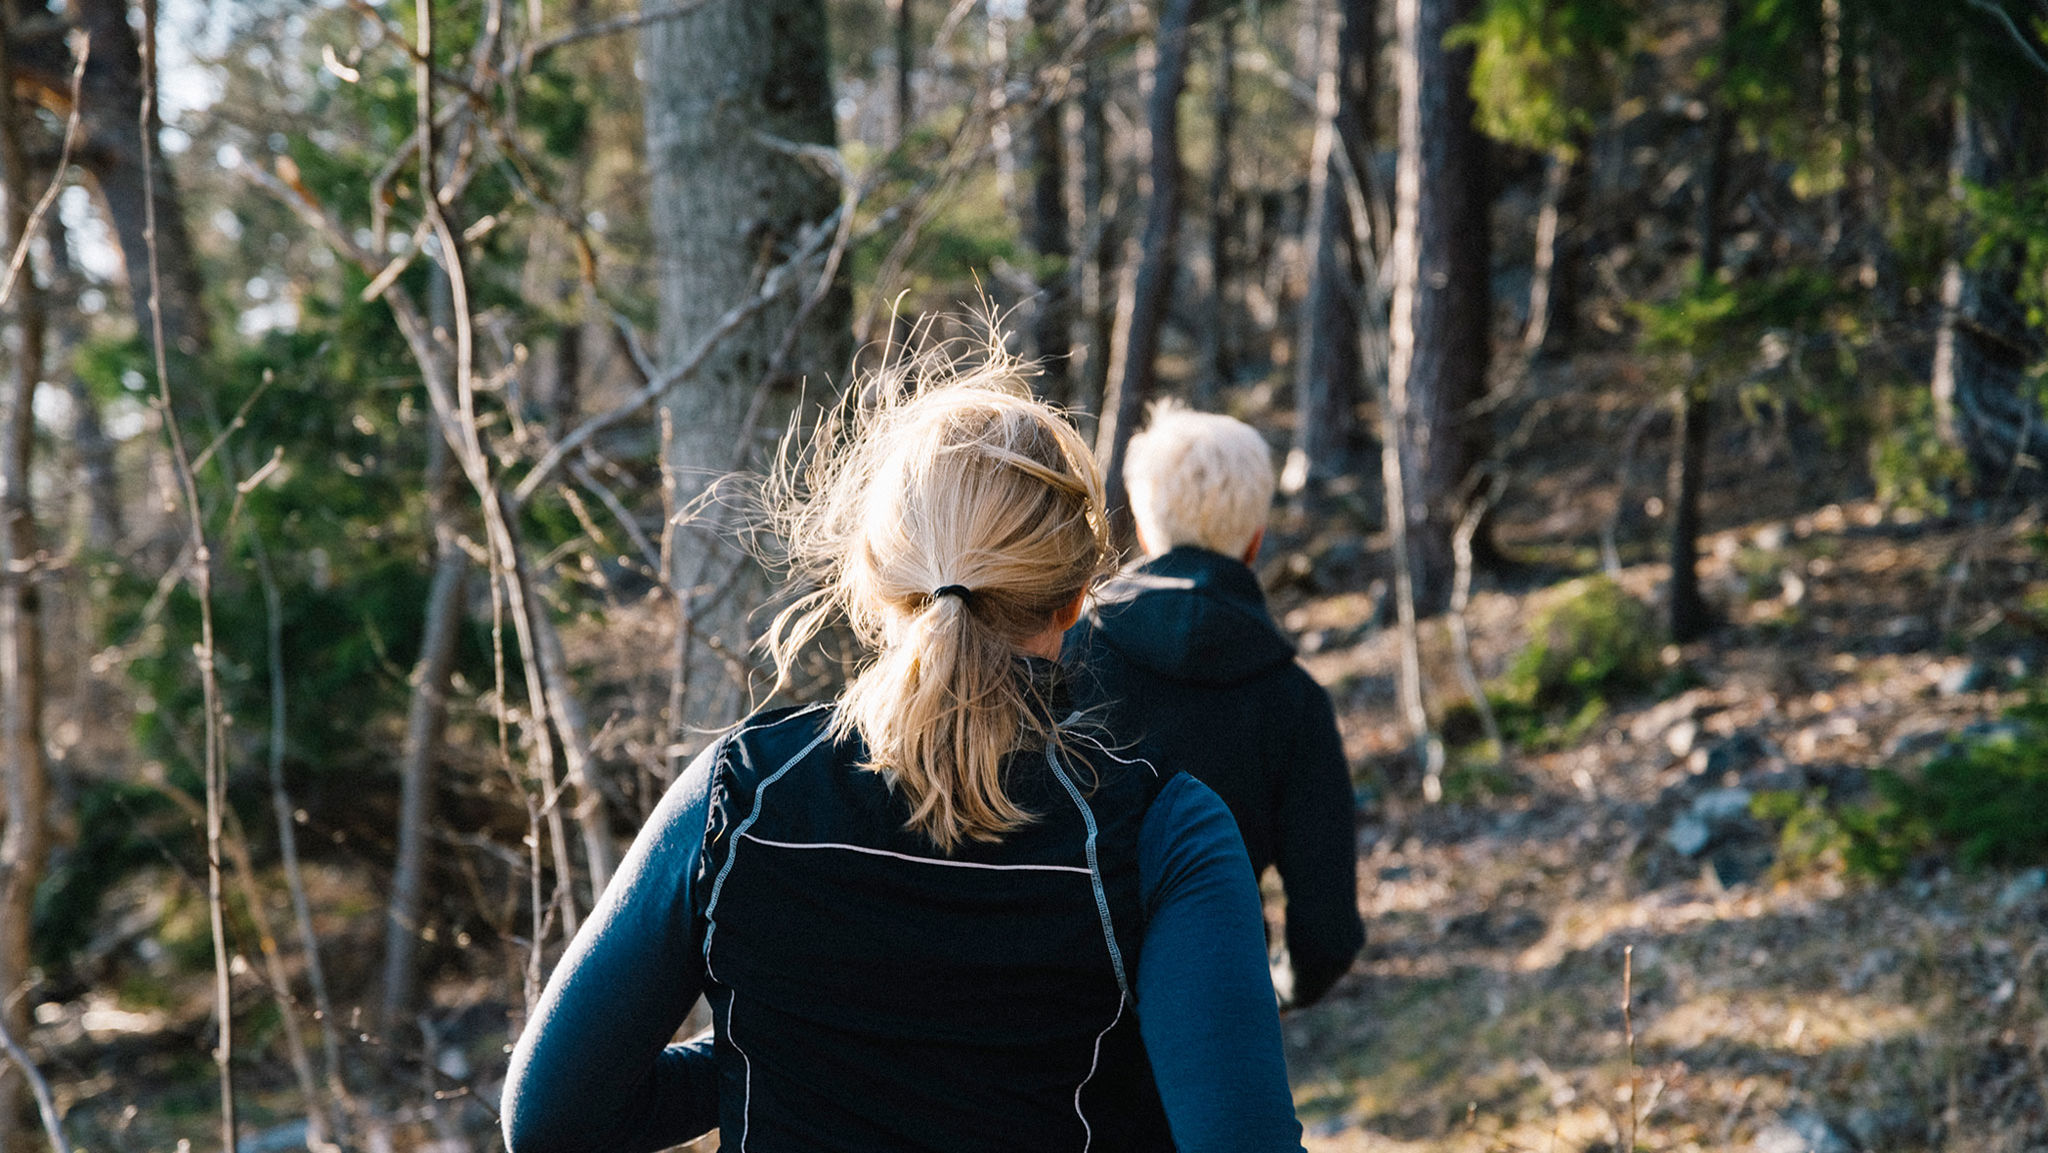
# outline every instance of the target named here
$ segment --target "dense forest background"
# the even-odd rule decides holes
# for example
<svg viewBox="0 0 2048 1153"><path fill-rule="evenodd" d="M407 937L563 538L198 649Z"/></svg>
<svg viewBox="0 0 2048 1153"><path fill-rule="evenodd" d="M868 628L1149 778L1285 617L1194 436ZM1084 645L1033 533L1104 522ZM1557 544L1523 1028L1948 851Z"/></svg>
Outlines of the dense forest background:
<svg viewBox="0 0 2048 1153"><path fill-rule="evenodd" d="M768 693L751 641L789 590L754 561L743 484L794 426L918 342L992 342L1039 365L1036 388L1074 411L1114 475L1147 400L1172 396L1255 423L1286 467L1261 573L1277 614L1336 701L1355 771L1367 953L1328 1004L1288 1016L1289 1062L1313 1150L2037 1150L2048 1146L2048 524L2048 4L2027 0L531 0L5 0L0 5L0 167L7 263L0 367L0 1149L486 1150L506 1053L545 974L679 763ZM827 646L793 693L829 693L854 654Z"/></svg>

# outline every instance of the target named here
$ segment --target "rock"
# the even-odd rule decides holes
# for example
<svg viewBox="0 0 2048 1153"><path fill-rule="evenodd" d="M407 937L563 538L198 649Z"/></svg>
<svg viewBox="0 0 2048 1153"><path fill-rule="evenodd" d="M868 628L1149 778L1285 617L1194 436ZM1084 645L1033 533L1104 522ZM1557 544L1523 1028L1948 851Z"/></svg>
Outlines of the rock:
<svg viewBox="0 0 2048 1153"><path fill-rule="evenodd" d="M1709 857L1709 870L1716 884L1723 890L1729 890L1752 882L1765 875L1775 861L1775 851L1766 843L1746 843L1737 845L1727 845L1714 849Z"/></svg>
<svg viewBox="0 0 2048 1153"><path fill-rule="evenodd" d="M1709 751L1704 772L1717 777L1729 771L1741 771L1773 755L1769 745L1759 736L1750 732L1739 732L1715 745Z"/></svg>
<svg viewBox="0 0 2048 1153"><path fill-rule="evenodd" d="M308 1123L301 1119L281 1124L238 1139L236 1143L237 1153L286 1153L293 1150L301 1150L308 1147Z"/></svg>
<svg viewBox="0 0 2048 1153"><path fill-rule="evenodd" d="M1690 811L1718 831L1748 818L1753 795L1749 789L1738 787L1712 789L1702 794L1692 803Z"/></svg>
<svg viewBox="0 0 2048 1153"><path fill-rule="evenodd" d="M1688 718L1673 725L1664 733L1664 739L1673 756L1681 758L1688 756L1695 745L1700 729L1698 722Z"/></svg>
<svg viewBox="0 0 2048 1153"><path fill-rule="evenodd" d="M1858 1153L1855 1143L1820 1114L1808 1109L1794 1108L1758 1132L1753 1145L1757 1153Z"/></svg>
<svg viewBox="0 0 2048 1153"><path fill-rule="evenodd" d="M1928 1134L1926 1120L1907 1105L1893 1104L1878 1108L1863 1106L1851 1110L1845 1119L1845 1129L1867 1153L1886 1153L1890 1151L1925 1148Z"/></svg>
<svg viewBox="0 0 2048 1153"><path fill-rule="evenodd" d="M1725 839L1729 833L1749 820L1749 809L1753 796L1750 790L1738 787L1713 789L1702 794L1694 800L1687 810L1677 817L1666 834L1666 841L1684 857L1696 857L1715 844Z"/></svg>
<svg viewBox="0 0 2048 1153"><path fill-rule="evenodd" d="M2003 670L1993 663L1981 659L1964 663L1959 662L1946 666L1936 683L1937 691L1943 696L1956 696L1992 690L1998 687L2003 678Z"/></svg>
<svg viewBox="0 0 2048 1153"><path fill-rule="evenodd" d="M1643 712L1630 723L1629 732L1630 738L1641 745L1654 741L1681 722L1695 719L1704 711L1702 694L1695 690L1660 703Z"/></svg>
<svg viewBox="0 0 2048 1153"><path fill-rule="evenodd" d="M1943 724L1922 722L1899 729L1887 740L1881 752L1885 759L1904 759L1932 753L1940 749L1949 740L1950 730Z"/></svg>
<svg viewBox="0 0 2048 1153"><path fill-rule="evenodd" d="M1854 995L1867 991L1879 977L1896 971L1899 965L1899 955L1896 950L1889 948L1880 948L1867 953L1854 971L1844 977L1841 981L1842 991Z"/></svg>
<svg viewBox="0 0 2048 1153"><path fill-rule="evenodd" d="M2035 897L2048 887L2048 868L2037 867L2023 871L2011 879L2001 890L1996 900L1996 909L2001 912L2008 912Z"/></svg>
<svg viewBox="0 0 2048 1153"><path fill-rule="evenodd" d="M1690 858L1699 856L1711 844L1713 833L1705 822L1688 812L1677 817L1666 834L1666 841L1682 856Z"/></svg>

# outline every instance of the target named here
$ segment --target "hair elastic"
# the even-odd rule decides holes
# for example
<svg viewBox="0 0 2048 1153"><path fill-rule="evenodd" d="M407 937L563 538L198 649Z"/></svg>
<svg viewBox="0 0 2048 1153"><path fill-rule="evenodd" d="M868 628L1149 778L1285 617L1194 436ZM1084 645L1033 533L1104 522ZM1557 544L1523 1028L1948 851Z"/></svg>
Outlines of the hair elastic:
<svg viewBox="0 0 2048 1153"><path fill-rule="evenodd" d="M949 584L938 588L930 594L930 600L935 601L944 596L956 596L965 604L971 604L972 598L972 591L964 586L956 584Z"/></svg>

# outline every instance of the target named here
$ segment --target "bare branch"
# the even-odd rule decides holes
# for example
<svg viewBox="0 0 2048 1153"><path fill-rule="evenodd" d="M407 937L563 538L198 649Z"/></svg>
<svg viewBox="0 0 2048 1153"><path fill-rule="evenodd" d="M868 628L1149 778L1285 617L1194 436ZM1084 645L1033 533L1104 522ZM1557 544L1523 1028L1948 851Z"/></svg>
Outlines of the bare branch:
<svg viewBox="0 0 2048 1153"><path fill-rule="evenodd" d="M70 1153L70 1149L47 1081L7 1027L4 1012L0 1012L0 1046L21 1072L31 1088L46 1135L50 1138L53 1153Z"/></svg>
<svg viewBox="0 0 2048 1153"><path fill-rule="evenodd" d="M2001 24L2028 63L2041 72L2048 73L2048 61L2044 59L2036 45L2025 36L2008 13L1988 0L1965 0L1969 5L1985 13Z"/></svg>
<svg viewBox="0 0 2048 1153"><path fill-rule="evenodd" d="M566 456L599 433L653 403L674 386L694 375L722 341L757 313L783 295L797 271L820 252L828 238L837 234L839 211L802 237L796 252L766 275L758 292L729 309L681 363L653 378L628 400L578 426L555 444L516 486L510 496L515 508L521 505L553 474Z"/></svg>
<svg viewBox="0 0 2048 1153"><path fill-rule="evenodd" d="M5 306L27 261L31 240L63 186L81 122L81 88L90 50L90 36L83 32L74 32L76 62L70 80L70 108L59 154L49 185L30 213L8 266L4 285L0 285L0 308Z"/></svg>
<svg viewBox="0 0 2048 1153"><path fill-rule="evenodd" d="M520 55L519 70L523 73L529 71L545 56L562 47L587 40L633 30L658 21L683 17L707 6L716 0L684 0L667 8L653 11L644 11L582 25L559 34L529 44Z"/></svg>
<svg viewBox="0 0 2048 1153"><path fill-rule="evenodd" d="M223 1153L234 1153L237 1146L236 1101L232 1074L233 1022L222 869L222 823L225 806L224 711L217 675L212 596L212 562L194 469L175 415L165 335L155 182L157 71L156 64L157 0L143 0L141 37L142 94L137 123L143 179L151 341L163 422L186 509L195 595L200 607L201 641L195 652L201 678L204 709L204 762L209 915L213 941L215 1012L219 1034L214 1056L219 1071Z"/></svg>

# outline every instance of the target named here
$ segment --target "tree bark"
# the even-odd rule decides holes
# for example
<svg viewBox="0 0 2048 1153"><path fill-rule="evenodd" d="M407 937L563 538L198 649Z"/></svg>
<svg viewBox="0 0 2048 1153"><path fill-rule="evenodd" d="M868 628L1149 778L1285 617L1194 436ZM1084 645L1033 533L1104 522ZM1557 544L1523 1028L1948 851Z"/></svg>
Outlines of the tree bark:
<svg viewBox="0 0 2048 1153"><path fill-rule="evenodd" d="M1680 644L1703 636L1713 628L1714 616L1701 591L1697 571L1701 525L1701 499L1713 410L1713 383L1695 357L1688 369L1688 378L1674 398L1674 449L1668 478L1667 501L1671 510L1668 551L1671 574L1666 606L1668 628L1672 639ZM1697 207L1698 277L1704 284L1718 276L1722 265L1723 224L1720 210L1735 123L1724 92L1718 91L1711 96L1709 151L1701 176L1701 190ZM1739 0L1726 0L1721 19L1721 74L1724 78L1732 61L1732 30L1740 16Z"/></svg>
<svg viewBox="0 0 2048 1153"><path fill-rule="evenodd" d="M115 447L102 422L99 403L82 377L72 370L62 374L70 405L69 447L79 477L78 498L83 501L83 537L88 547L103 554L112 553L125 533L119 478L115 460ZM68 231L59 212L51 211L43 217L44 234L50 256L52 294L61 299L75 299L80 285L78 272L70 258ZM71 353L85 338L74 312L68 309L51 318L49 355L54 363L67 364Z"/></svg>
<svg viewBox="0 0 2048 1153"><path fill-rule="evenodd" d="M1144 402L1156 384L1157 361L1167 301L1178 266L1176 249L1182 196L1178 103L1185 81L1193 0L1168 0L1160 12L1147 113L1147 217L1139 248L1128 317L1124 319L1113 358L1114 397L1105 397L1097 454L1104 461L1106 501L1119 542L1129 543L1134 533L1122 471L1128 444Z"/></svg>
<svg viewBox="0 0 2048 1153"><path fill-rule="evenodd" d="M1038 296L1033 321L1033 347L1042 371L1037 383L1041 394L1057 402L1067 402L1070 394L1071 318L1069 287L1072 250L1066 200L1065 103L1048 99L1032 112L1027 135L1032 173L1028 240L1036 256ZM1032 27L1030 59L1041 68L1054 58L1060 40L1062 0L1030 0L1026 10Z"/></svg>
<svg viewBox="0 0 2048 1153"><path fill-rule="evenodd" d="M1099 413L1108 389L1110 355L1114 338L1117 232L1115 214L1108 200L1110 194L1107 111L1109 99L1109 71L1103 62L1101 45L1108 16L1108 0L1076 0L1079 21L1089 45L1082 62L1082 81L1078 97L1079 159L1078 195L1082 217L1082 239L1071 290L1083 313L1086 335L1073 385L1072 407Z"/></svg>
<svg viewBox="0 0 2048 1153"><path fill-rule="evenodd" d="M1938 433L1967 462L1972 486L1981 495L1996 495L2008 489L2031 493L2048 489L2048 417L2028 395L2026 370L2040 359L2042 345L2016 296L2022 255L2009 245L1996 248L1982 261L1969 261L1978 230L1963 212L1942 279L1942 311L1931 381ZM1951 197L1960 205L1970 187L1995 187L2038 175L2043 168L2038 112L2019 101L1995 101L1974 90L1973 77L1966 76L1956 98L1950 166Z"/></svg>
<svg viewBox="0 0 2048 1153"><path fill-rule="evenodd" d="M1580 262L1579 226L1585 198L1587 176L1586 141L1581 133L1565 151L1551 153L1546 162L1544 193L1538 219L1523 349L1528 356L1559 352L1576 336Z"/></svg>
<svg viewBox="0 0 2048 1153"><path fill-rule="evenodd" d="M389 1037L409 1021L418 999L418 944L424 921L429 832L433 818L434 763L446 717L448 695L460 632L470 560L457 538L448 448L439 427L430 421L429 462L424 482L435 540L435 554L420 651L411 674L411 695L400 765L400 803L395 864L387 906L381 1023Z"/></svg>
<svg viewBox="0 0 2048 1153"><path fill-rule="evenodd" d="M1208 190L1207 234L1209 274L1206 321L1201 337L1200 368L1193 388L1196 408L1215 410L1234 373L1229 336L1230 241L1235 219L1232 171L1236 111L1235 66L1238 13L1234 8L1225 10L1216 21L1217 54L1211 97L1212 153Z"/></svg>
<svg viewBox="0 0 2048 1153"><path fill-rule="evenodd" d="M1381 317L1361 318L1363 267L1350 209L1347 182L1356 179L1362 190L1369 178L1376 0L1342 0L1334 16L1334 36L1326 34L1326 64L1318 87L1319 123L1310 178L1308 235L1314 258L1297 360L1295 452L1286 471L1289 484L1314 501L1334 480L1355 472L1362 431L1356 415L1361 392L1360 323L1381 323Z"/></svg>
<svg viewBox="0 0 2048 1153"><path fill-rule="evenodd" d="M836 146L824 0L751 0L714 4L644 25L641 43L646 81L645 119L663 363L678 363L709 336L723 314L754 292L761 273L780 264L809 231L825 226L841 201L837 182L797 149ZM819 389L851 362L847 294L837 282L811 308L789 348L786 370L775 363L816 274L793 278L801 290L765 309L715 346L692 382L662 400L673 431L667 450L680 507L690 508L716 478L743 464L762 429L778 429L800 379ZM747 693L712 644L741 655L750 647L746 608L766 586L757 575L740 577L717 597L699 598L699 586L720 568L707 563L719 535L699 528L682 535L671 576L696 645L686 659L683 715L669 717L672 734L690 741L735 719ZM648 12L668 8L664 0L646 0ZM754 404L764 388L774 404Z"/></svg>
<svg viewBox="0 0 2048 1153"><path fill-rule="evenodd" d="M43 298L32 265L23 268L14 289L15 354L12 374L0 399L0 537L0 759L4 801L0 829L0 1012L10 1035L28 1039L30 998L20 995L30 975L34 898L49 853L48 772L41 733L42 673L41 631L32 564L38 547L28 480L34 443L33 397L43 368L45 327ZM16 97L11 21L0 12L0 177L4 182L7 254L26 242L31 194L24 131L34 118ZM25 1081L11 1061L0 1062L0 1151L27 1148L26 1135L18 1125Z"/></svg>
<svg viewBox="0 0 2048 1153"><path fill-rule="evenodd" d="M156 245L165 338L175 360L204 360L212 350L210 320L204 300L196 254L185 226L178 187L160 148L153 147L157 160L145 176L139 130L143 92L140 47L126 0L70 0L74 24L88 35L90 47L81 93L81 144L76 156L97 184L120 248L129 289L130 307L140 333L151 332L146 201L155 200ZM148 130L154 141L162 132L154 106Z"/></svg>
<svg viewBox="0 0 2048 1153"><path fill-rule="evenodd" d="M915 42L912 0L889 0L894 53L893 100L891 111L891 142L900 146L906 137L914 120L914 93L912 78Z"/></svg>
<svg viewBox="0 0 2048 1153"><path fill-rule="evenodd" d="M1397 0L1400 102L1397 220L1391 256L1395 284L1391 308L1390 402L1394 412L1405 507L1390 506L1387 515L1405 517L1417 611L1428 616L1447 606L1454 574L1453 541L1470 472L1484 456L1489 422L1473 410L1484 397L1490 350L1490 242L1482 141L1474 126L1469 89L1473 49L1445 50L1444 35L1471 15L1473 0Z"/></svg>

